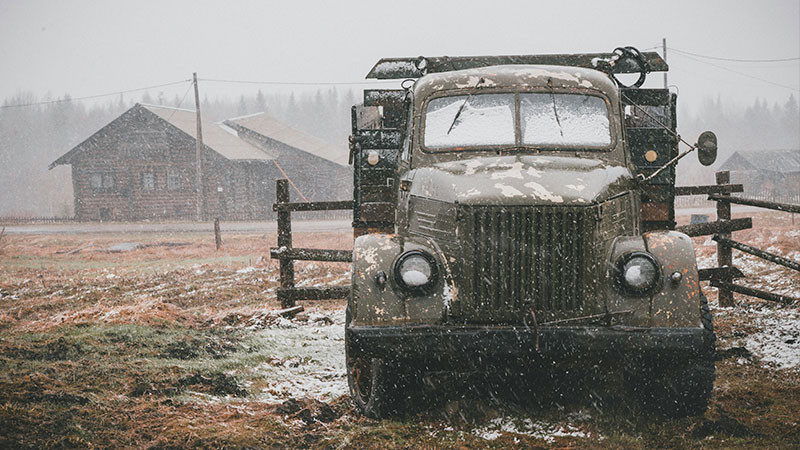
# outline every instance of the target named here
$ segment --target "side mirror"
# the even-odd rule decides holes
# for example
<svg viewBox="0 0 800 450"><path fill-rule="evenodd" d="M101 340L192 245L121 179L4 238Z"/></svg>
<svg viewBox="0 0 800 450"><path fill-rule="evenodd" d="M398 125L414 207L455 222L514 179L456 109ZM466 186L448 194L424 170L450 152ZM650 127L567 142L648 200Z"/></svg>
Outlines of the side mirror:
<svg viewBox="0 0 800 450"><path fill-rule="evenodd" d="M701 164L705 166L709 166L715 162L717 155L717 137L712 131L706 131L701 133L697 141L698 158Z"/></svg>

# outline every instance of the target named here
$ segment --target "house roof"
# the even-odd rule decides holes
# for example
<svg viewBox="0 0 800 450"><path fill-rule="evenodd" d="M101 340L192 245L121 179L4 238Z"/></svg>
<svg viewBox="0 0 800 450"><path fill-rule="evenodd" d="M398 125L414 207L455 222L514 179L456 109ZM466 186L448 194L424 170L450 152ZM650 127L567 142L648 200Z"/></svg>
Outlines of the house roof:
<svg viewBox="0 0 800 450"><path fill-rule="evenodd" d="M203 144L229 160L273 160L275 156L250 144L239 138L235 131L221 123L213 123L201 119ZM196 114L194 110L181 109L152 105L142 105L143 107L190 136L196 140Z"/></svg>
<svg viewBox="0 0 800 450"><path fill-rule="evenodd" d="M795 173L800 172L800 149L793 150L774 150L752 151L737 151L720 166L719 170L756 170L781 173Z"/></svg>
<svg viewBox="0 0 800 450"><path fill-rule="evenodd" d="M348 152L341 148L334 146L311 135L296 129L265 113L259 113L235 118L227 121L248 129L266 138L280 142L294 148L325 159L344 166L348 164Z"/></svg>
<svg viewBox="0 0 800 450"><path fill-rule="evenodd" d="M96 137L103 135L110 126L124 116L144 110L154 115L192 138L196 140L196 112L191 110L152 105L136 104L131 108L50 164L49 169L61 164L71 164L73 157L85 151L90 151L94 148L93 142ZM202 120L203 145L229 160L248 161L267 161L275 159L275 155L250 144L238 137L237 133L224 124Z"/></svg>

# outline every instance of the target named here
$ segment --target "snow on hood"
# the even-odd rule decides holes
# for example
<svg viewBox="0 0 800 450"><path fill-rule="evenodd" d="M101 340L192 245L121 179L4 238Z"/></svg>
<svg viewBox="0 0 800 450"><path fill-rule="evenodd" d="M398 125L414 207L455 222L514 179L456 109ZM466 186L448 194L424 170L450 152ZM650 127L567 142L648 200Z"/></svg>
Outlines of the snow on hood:
<svg viewBox="0 0 800 450"><path fill-rule="evenodd" d="M440 163L430 167L416 169L413 178L411 194L417 196L448 202L458 202L462 204L494 204L517 205L550 204L588 204L603 200L620 191L613 186L633 177L626 167L605 165L601 160L572 157L520 155L513 156L483 157L465 160Z"/></svg>

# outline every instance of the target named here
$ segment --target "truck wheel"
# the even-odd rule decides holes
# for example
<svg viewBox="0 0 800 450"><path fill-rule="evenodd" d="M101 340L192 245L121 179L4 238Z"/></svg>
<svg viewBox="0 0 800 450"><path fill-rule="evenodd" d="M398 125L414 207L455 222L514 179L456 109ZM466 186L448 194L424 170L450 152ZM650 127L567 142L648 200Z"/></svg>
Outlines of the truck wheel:
<svg viewBox="0 0 800 450"><path fill-rule="evenodd" d="M353 401L362 414L372 419L380 419L396 415L402 411L402 398L397 394L403 390L405 377L401 374L399 369L381 359L352 355L351 347L347 330L350 325L350 310L348 305L346 312L346 323L345 342L347 375L349 388Z"/></svg>
<svg viewBox="0 0 800 450"><path fill-rule="evenodd" d="M635 400L648 408L672 417L692 416L701 414L706 410L712 391L715 378L715 338L712 319L705 296L701 296L701 322L706 332L710 335L706 341L709 348L702 352L704 356L674 360L649 359L637 362L637 367L626 370L626 384Z"/></svg>

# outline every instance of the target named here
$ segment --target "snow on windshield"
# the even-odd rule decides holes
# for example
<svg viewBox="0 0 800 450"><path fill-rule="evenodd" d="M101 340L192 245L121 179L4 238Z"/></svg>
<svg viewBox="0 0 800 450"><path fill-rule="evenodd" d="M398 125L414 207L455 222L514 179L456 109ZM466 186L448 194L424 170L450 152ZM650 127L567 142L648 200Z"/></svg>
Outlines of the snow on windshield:
<svg viewBox="0 0 800 450"><path fill-rule="evenodd" d="M441 97L430 101L426 112L424 145L428 148L437 149L464 147L528 145L539 147L553 146L562 147L605 147L611 144L610 125L606 103L602 98L588 95L570 94L535 93L519 94L521 144L515 141L515 93Z"/></svg>
<svg viewBox="0 0 800 450"><path fill-rule="evenodd" d="M514 112L514 94L482 94L481 95L444 97L430 101L427 111L425 123L425 146L429 148L466 147L485 145L513 145L515 141Z"/></svg>
<svg viewBox="0 0 800 450"><path fill-rule="evenodd" d="M567 94L535 93L535 94L520 94L520 112L522 143L527 145L582 146L606 146L610 144L610 133L607 107L603 99L594 96Z"/></svg>

